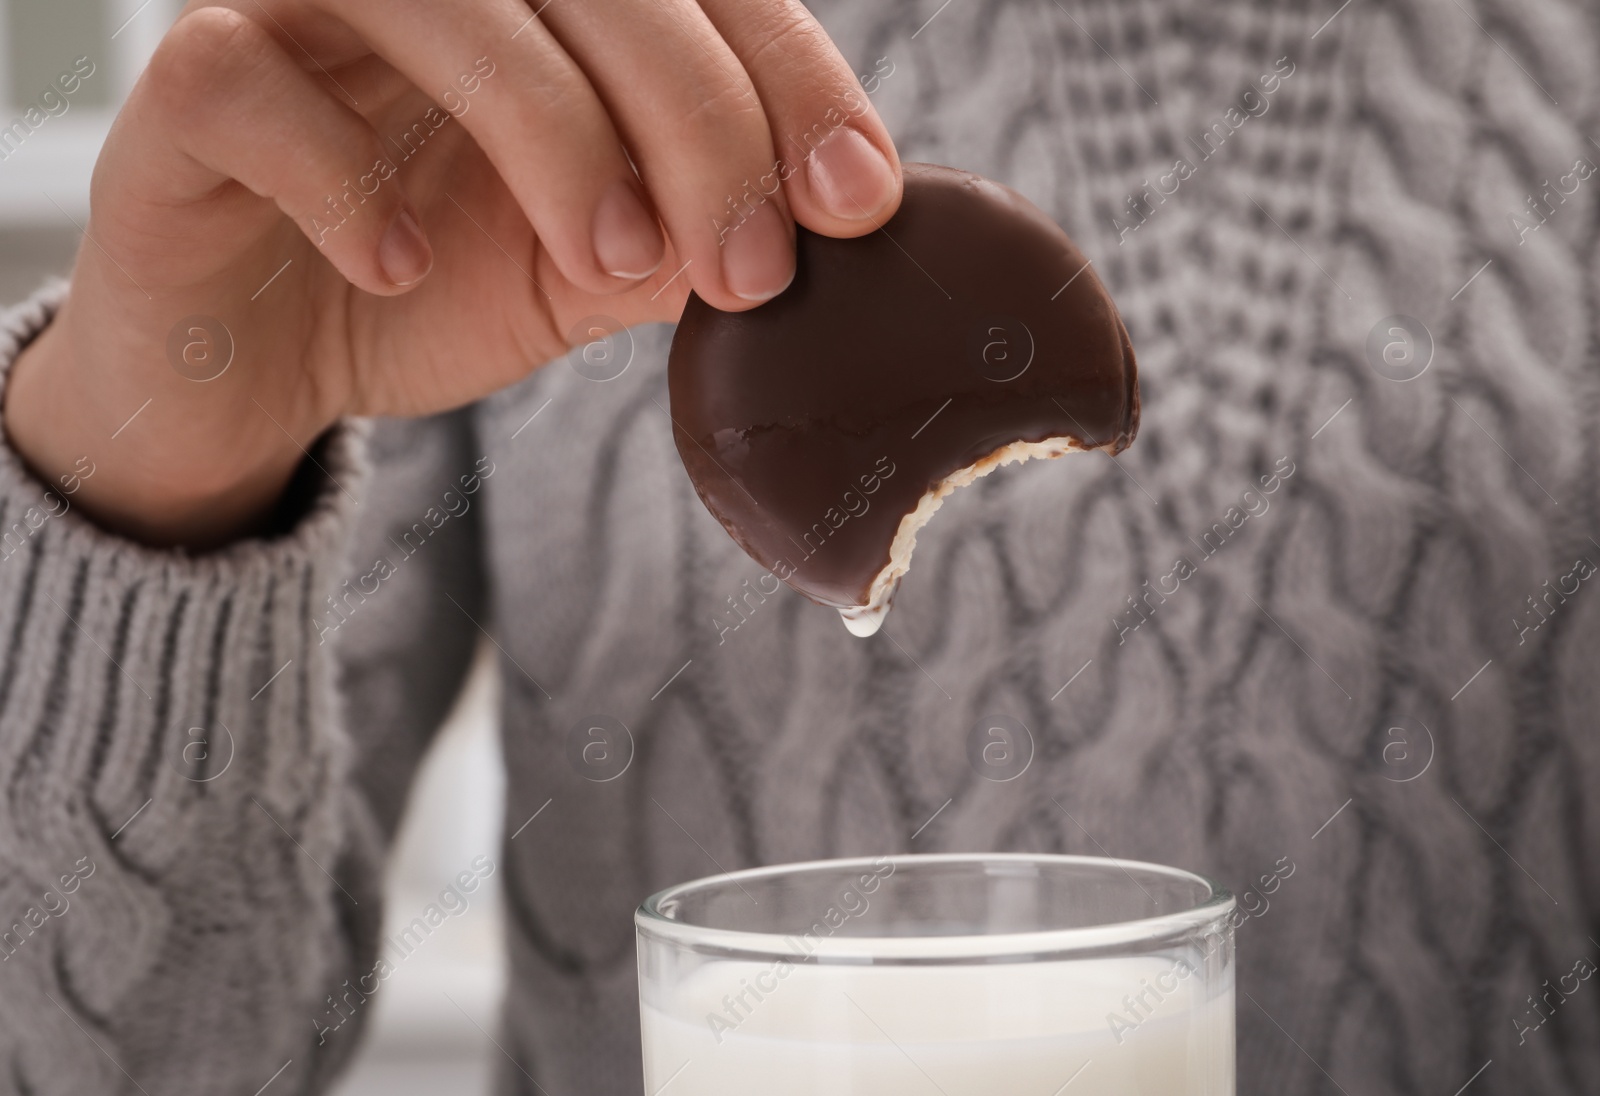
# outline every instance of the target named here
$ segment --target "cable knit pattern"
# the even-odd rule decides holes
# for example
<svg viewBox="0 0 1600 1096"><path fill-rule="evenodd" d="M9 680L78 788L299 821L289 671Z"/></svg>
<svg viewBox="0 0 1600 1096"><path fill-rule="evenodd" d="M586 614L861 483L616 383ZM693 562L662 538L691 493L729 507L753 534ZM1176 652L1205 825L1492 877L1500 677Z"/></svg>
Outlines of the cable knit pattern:
<svg viewBox="0 0 1600 1096"><path fill-rule="evenodd" d="M1291 9L1239 0L816 0L815 11L868 82L906 157L968 167L1017 187L1068 227L1114 293L1140 353L1144 426L1131 451L1008 468L951 497L926 531L885 631L866 641L788 591L729 610L758 571L700 505L673 454L663 369L670 330L639 328L629 370L597 384L558 362L468 412L377 428L372 483L356 516L331 492L291 537L197 560L130 547L67 516L49 521L0 571L0 772L7 774L0 914L25 907L86 854L97 871L0 969L0 1091L135 1092L105 1056L84 1052L80 1023L151 1093L251 1092L290 1056L284 1090L318 1092L352 1040L309 1046L324 994L372 965L376 876L414 767L483 622L501 645L508 794L504 867L513 976L498 1044L501 1093L616 1096L641 1092L631 911L652 889L717 870L822 856L980 849L1113 853L1200 869L1241 892L1287 857L1296 870L1238 930L1240 1093L1592 1093L1600 1090L1600 987L1548 995L1580 959L1600 966L1600 822L1592 790L1600 776L1600 596L1584 586L1534 606L1582 556L1599 563L1596 178L1563 197L1522 243L1510 215L1596 150L1596 15L1564 0L1358 0ZM346 524L355 521L354 575L481 458L495 465L471 514L321 645L314 629ZM968 732L994 712L1021 719L1037 744L1033 766L1012 783L984 781L967 763ZM594 712L624 721L636 747L626 773L594 783L568 763L566 732ZM188 726L216 722L235 731L233 768L207 785L185 780L172 763ZM1398 313L1426 325L1435 353L1420 377L1390 381L1371 364ZM0 489L6 525L43 490L3 452ZM12 341L39 327L57 286L8 318ZM330 718L328 650L336 646L344 731ZM339 431L333 473L350 487L355 438Z"/></svg>
<svg viewBox="0 0 1600 1096"><path fill-rule="evenodd" d="M290 535L199 556L149 549L106 534L54 501L9 448L0 445L0 668L0 906L5 918L0 950L0 1092L253 1092L292 1057L298 1078L312 1071L315 1033L305 1018L320 1014L325 981L344 945L351 900L318 865L334 867L344 847L348 753L333 720L331 660L309 647L308 607L330 579L351 520L349 499L330 486ZM68 287L58 279L0 319L0 363L5 367L50 317ZM321 462L344 485L360 488L359 429L345 426L332 434Z"/></svg>
<svg viewBox="0 0 1600 1096"><path fill-rule="evenodd" d="M1512 619L1593 545L1592 198L1580 191L1522 248L1508 218L1542 179L1572 170L1592 108L1592 18L1550 3L1473 9L1449 1L1292 11L1248 3L974 3L935 4L814 4L859 72L886 56L896 68L874 96L908 158L950 161L1016 185L1068 226L1114 291L1142 358L1144 432L1117 465L1098 456L1006 470L951 498L925 533L884 635L864 643L787 593L762 603L718 642L730 597L759 572L708 518L671 459L662 370L667 333L642 333L630 373L596 386L559 364L482 407L479 435L531 471L491 485L486 540L507 651L508 830L554 799L507 853L515 967L502 1091L567 1091L638 1092L630 906L651 889L721 868L831 855L959 849L1103 851L1206 870L1241 891L1286 856L1298 872L1240 931L1240 1092L1453 1093L1492 1058L1473 1091L1580 1093L1600 1088L1600 995L1573 995L1542 1028L1528 998L1600 951L1595 941L1595 814L1581 793L1598 775L1590 705L1598 609L1585 588L1524 643ZM622 719L638 744L631 770L605 785L574 778L561 744L570 725L596 710ZM1034 767L1010 785L979 780L965 761L968 730L993 711L1021 718L1038 743ZM1413 382L1388 381L1368 364L1367 333L1396 312L1423 320L1437 345L1432 366ZM1281 58L1294 69L1221 145L1201 140ZM1274 468L1289 474L1219 550L1200 542ZM1133 229L1126 200L1182 157L1194 170ZM1182 558L1197 570L1139 626L1129 606ZM546 399L554 402L514 443L508 439Z"/></svg>

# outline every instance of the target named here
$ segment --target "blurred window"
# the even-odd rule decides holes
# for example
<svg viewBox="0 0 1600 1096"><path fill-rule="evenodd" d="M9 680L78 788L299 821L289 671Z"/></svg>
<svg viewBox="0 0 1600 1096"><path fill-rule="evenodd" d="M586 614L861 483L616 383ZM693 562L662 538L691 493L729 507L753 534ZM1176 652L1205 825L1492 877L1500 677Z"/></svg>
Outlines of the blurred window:
<svg viewBox="0 0 1600 1096"><path fill-rule="evenodd" d="M88 209L89 181L94 163L114 115L181 6L181 0L0 0L0 226L71 227L69 217L81 225Z"/></svg>

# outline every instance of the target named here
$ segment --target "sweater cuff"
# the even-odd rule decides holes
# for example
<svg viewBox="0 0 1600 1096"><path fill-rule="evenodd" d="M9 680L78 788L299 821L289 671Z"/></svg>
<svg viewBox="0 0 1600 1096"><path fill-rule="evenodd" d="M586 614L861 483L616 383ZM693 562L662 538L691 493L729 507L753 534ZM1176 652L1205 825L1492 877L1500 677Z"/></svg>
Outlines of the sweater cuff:
<svg viewBox="0 0 1600 1096"><path fill-rule="evenodd" d="M80 887L71 924L51 925L56 939L6 938L0 944L9 971L36 964L41 985L67 985L90 1013L109 1014L158 997L178 1011L162 1023L211 1022L205 993L179 1008L161 989L175 950L205 969L212 938L198 935L179 948L177 939L203 920L238 921L230 947L255 932L266 955L272 935L295 923L313 941L337 937L337 915L327 898L343 901L322 870L336 864L343 839L335 795L346 750L335 716L330 660L317 642L313 620L331 590L366 477L364 422L343 422L324 435L320 462L333 479L312 489L299 517L283 531L203 552L145 546L107 531L81 515L62 487L43 483L26 467L0 428L0 773L8 776L0 790L0 899L18 909L87 864L97 875ZM53 278L20 305L0 312L0 400L11 363L54 316L70 285ZM241 995L312 1000L323 972L315 954L256 974Z"/></svg>

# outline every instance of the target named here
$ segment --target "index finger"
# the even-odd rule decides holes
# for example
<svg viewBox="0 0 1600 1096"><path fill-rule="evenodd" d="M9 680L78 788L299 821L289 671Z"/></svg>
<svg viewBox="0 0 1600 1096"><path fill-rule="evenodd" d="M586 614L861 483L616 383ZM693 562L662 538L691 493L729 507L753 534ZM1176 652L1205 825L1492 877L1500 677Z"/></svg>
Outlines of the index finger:
<svg viewBox="0 0 1600 1096"><path fill-rule="evenodd" d="M774 170L782 182L795 220L812 230L828 236L851 237L874 231L898 209L902 191L900 160L891 137L850 67L822 27L799 0L752 3L748 0L699 0L702 9L742 63L759 96L768 120L778 158Z"/></svg>

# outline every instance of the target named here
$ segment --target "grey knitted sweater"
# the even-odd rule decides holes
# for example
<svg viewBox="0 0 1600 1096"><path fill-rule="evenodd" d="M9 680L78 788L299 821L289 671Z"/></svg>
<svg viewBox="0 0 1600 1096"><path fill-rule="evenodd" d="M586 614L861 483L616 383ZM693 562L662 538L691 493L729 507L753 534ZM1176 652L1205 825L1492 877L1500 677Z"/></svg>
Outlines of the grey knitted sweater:
<svg viewBox="0 0 1600 1096"><path fill-rule="evenodd" d="M1237 0L961 0L816 4L910 158L954 163L1015 185L1068 227L1116 296L1140 353L1145 425L1133 450L1007 469L952 497L926 532L884 633L863 641L790 592L749 595L759 574L698 503L674 454L664 403L665 329L641 329L628 371L601 384L558 362L474 408L428 420L338 427L319 456L330 477L285 534L197 557L142 548L97 530L0 450L0 1093L208 1094L270 1092L320 1092L355 1041L320 1036L331 1006L378 965L378 877L417 761L459 684L481 625L503 652L511 983L501 1034L503 1092L606 1096L641 1091L631 909L650 890L721 868L833 855L968 849L1055 850L1145 858L1209 872L1240 892L1240 1090L1245 1093L1600 1092L1600 878L1599 595L1584 581L1599 562L1596 181L1582 182L1600 130L1600 17L1570 0L1360 0L1293 11ZM991 713L1026 724L1036 756L1019 780L987 781L968 764L969 730ZM631 730L632 764L603 783L568 759L568 729L599 712ZM65 287L55 282L4 317L0 364L47 322Z"/></svg>

